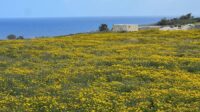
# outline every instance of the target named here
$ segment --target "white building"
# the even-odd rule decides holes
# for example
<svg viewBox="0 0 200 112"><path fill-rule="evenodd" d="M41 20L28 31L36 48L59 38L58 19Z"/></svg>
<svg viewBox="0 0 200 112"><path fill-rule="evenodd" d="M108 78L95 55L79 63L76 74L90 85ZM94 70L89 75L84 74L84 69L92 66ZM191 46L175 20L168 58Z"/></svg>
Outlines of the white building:
<svg viewBox="0 0 200 112"><path fill-rule="evenodd" d="M146 30L159 29L162 27L160 26L141 26L140 25L139 30Z"/></svg>
<svg viewBox="0 0 200 112"><path fill-rule="evenodd" d="M138 31L139 27L138 29L138 25L126 24L117 24L113 25L112 31L115 32L129 32Z"/></svg>

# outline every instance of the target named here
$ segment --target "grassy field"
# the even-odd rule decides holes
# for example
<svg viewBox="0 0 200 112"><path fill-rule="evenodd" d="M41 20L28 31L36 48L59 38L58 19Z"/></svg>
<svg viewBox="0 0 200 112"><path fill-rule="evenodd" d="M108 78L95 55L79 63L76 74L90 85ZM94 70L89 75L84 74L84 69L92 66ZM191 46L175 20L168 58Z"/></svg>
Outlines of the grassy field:
<svg viewBox="0 0 200 112"><path fill-rule="evenodd" d="M86 34L81 34L65 37L47 38L20 40L6 40L0 41L0 112L7 112L67 112L133 112L162 112L200 112L200 31L196 30L188 31L161 31L151 30L149 31L142 31L130 33L108 33Z"/></svg>

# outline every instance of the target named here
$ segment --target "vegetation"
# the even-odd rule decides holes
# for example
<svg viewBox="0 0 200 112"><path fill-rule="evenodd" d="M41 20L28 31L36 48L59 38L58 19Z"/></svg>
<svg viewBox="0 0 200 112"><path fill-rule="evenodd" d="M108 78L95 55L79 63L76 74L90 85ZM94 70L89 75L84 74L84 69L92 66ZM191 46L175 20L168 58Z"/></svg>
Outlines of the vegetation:
<svg viewBox="0 0 200 112"><path fill-rule="evenodd" d="M17 39L24 39L24 37L22 36L18 36Z"/></svg>
<svg viewBox="0 0 200 112"><path fill-rule="evenodd" d="M131 111L142 112L152 112L156 111L161 112L200 112L200 53L200 31L196 30L186 31L165 31L151 30L149 31L143 31L128 33L108 33L82 34L64 37L21 40L6 40L0 41L0 111L3 112L66 112L125 112Z"/></svg>
<svg viewBox="0 0 200 112"><path fill-rule="evenodd" d="M7 39L11 40L20 39L24 39L24 37L22 36L17 36L19 37L15 36L17 35L11 34L7 36Z"/></svg>
<svg viewBox="0 0 200 112"><path fill-rule="evenodd" d="M108 25L106 24L101 24L100 28L99 26L99 31L102 32L108 32L109 30Z"/></svg>
<svg viewBox="0 0 200 112"><path fill-rule="evenodd" d="M7 39L12 40L16 39L17 38L16 35L11 34L7 36Z"/></svg>
<svg viewBox="0 0 200 112"><path fill-rule="evenodd" d="M200 18L194 18L191 13L184 15L179 18L167 19L165 18L158 22L157 25L177 25L177 26L186 24L190 24L198 22L200 22Z"/></svg>

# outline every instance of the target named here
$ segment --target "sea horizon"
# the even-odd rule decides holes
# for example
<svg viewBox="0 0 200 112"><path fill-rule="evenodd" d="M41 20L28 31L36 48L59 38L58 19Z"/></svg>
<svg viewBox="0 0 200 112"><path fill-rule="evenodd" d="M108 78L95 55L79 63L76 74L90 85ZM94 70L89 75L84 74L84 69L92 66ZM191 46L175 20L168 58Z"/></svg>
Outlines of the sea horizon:
<svg viewBox="0 0 200 112"><path fill-rule="evenodd" d="M157 22L164 17L136 17L120 16L118 17L45 17L39 18L41 17L35 18L0 18L0 39L6 39L7 35L13 34L17 36L22 36L26 38L47 37L48 37L73 34L80 33L92 32L97 31L99 26L102 24L107 24L111 30L112 25L115 24L136 24L140 25L153 24Z"/></svg>

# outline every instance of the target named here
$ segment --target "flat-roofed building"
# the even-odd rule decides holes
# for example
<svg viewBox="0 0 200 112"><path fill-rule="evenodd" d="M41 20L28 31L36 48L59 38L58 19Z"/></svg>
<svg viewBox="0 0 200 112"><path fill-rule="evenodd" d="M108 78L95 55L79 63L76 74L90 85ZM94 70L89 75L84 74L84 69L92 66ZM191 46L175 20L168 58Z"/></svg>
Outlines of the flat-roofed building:
<svg viewBox="0 0 200 112"><path fill-rule="evenodd" d="M129 32L138 31L139 28L138 25L128 24L114 24L112 30L114 32Z"/></svg>

